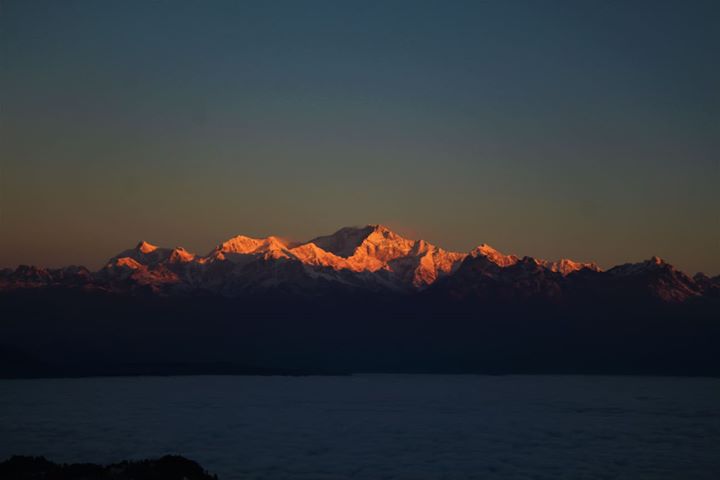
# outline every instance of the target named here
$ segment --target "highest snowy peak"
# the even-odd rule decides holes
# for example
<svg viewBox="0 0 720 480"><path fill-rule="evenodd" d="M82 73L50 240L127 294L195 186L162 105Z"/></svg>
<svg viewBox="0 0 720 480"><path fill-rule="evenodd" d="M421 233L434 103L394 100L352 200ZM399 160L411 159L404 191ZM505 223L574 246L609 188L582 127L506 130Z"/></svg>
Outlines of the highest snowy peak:
<svg viewBox="0 0 720 480"><path fill-rule="evenodd" d="M371 238L376 242L381 238L391 239L402 238L382 225L367 225L363 227L344 227L332 234L315 238L306 243L312 243L324 250L340 257L348 258L354 255L355 251L367 240Z"/></svg>
<svg viewBox="0 0 720 480"><path fill-rule="evenodd" d="M423 240L413 240L405 238L382 225L374 224L361 227L345 227L330 235L318 237L308 242L331 254L332 266L340 266L355 271L386 271L394 275L403 283L419 288L429 285L441 276L448 274L466 255L462 253L447 252Z"/></svg>

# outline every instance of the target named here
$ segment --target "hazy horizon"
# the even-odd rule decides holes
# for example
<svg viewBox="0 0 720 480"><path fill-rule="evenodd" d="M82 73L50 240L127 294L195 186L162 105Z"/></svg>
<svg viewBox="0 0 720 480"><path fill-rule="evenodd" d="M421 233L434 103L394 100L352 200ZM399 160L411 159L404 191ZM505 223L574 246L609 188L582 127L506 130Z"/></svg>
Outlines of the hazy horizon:
<svg viewBox="0 0 720 480"><path fill-rule="evenodd" d="M234 2L5 2L0 9L0 44L3 50L0 83L0 266L82 264L95 269L112 256L142 240L204 254L220 242L239 234L308 240L345 226L381 223L410 238L423 239L448 250L467 251L484 242L505 253L596 262L603 267L659 256L688 273L720 274L720 89L720 32L716 27L720 6L717 2L509 2L274 2L265 5Z"/></svg>
<svg viewBox="0 0 720 480"><path fill-rule="evenodd" d="M93 270L102 268L110 258L120 253L124 250L136 248L143 243L148 243L154 247L165 248L183 248L192 253L201 257L211 254L214 249L224 242L236 236L242 235L257 238L276 237L281 239L291 245L298 245L311 242L317 237L331 234L340 229L336 229L331 232L321 232L311 238L297 238L281 235L277 235L270 233L266 235L259 235L255 236L242 233L216 241L209 247L203 250L193 250L188 248L181 244L157 244L144 238L139 240L133 244L129 244L121 248L121 250L108 254L106 258L96 263L82 264L58 264L36 265L54 268L73 265L82 265ZM390 227L386 225L382 225L406 238L413 240L426 240L428 239L418 237L415 231L402 228L398 229ZM611 265L607 265L597 264L604 270L623 263L635 263L648 260L654 255L650 255L645 258L630 260ZM542 258L537 256L529 255L522 252L507 251L497 248L502 254L515 255L519 257L528 256L538 258ZM445 248L443 245L435 245L446 250L466 253L486 242L478 242L468 249L464 250L454 250ZM563 258L576 261L591 262L595 260L562 257L556 258L543 258L545 260L559 260ZM361 228L377 224L350 225L341 228ZM7 268L7 266L0 265L0 268ZM20 265L11 265L12 268ZM691 274L697 272L685 272ZM497 246L491 245L494 249Z"/></svg>

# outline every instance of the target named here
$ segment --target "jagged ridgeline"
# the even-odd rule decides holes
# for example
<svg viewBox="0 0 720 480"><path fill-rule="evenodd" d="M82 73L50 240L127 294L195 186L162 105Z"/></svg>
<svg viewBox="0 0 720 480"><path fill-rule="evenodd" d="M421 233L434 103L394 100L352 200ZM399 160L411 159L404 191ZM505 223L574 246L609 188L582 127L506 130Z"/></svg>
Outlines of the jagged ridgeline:
<svg viewBox="0 0 720 480"><path fill-rule="evenodd" d="M145 242L114 256L96 273L81 267L51 269L23 266L0 273L0 353L3 376L219 373L335 373L339 372L636 373L711 375L720 374L720 278L697 274L692 278L658 258L602 270L597 265L565 259L554 261L504 254L485 244L465 253L447 251L425 241L407 239L380 225L344 228L306 242L292 242L277 237L253 238L240 235L224 242L205 255L197 255L182 248L161 248Z"/></svg>
<svg viewBox="0 0 720 480"><path fill-rule="evenodd" d="M239 235L224 242L202 257L180 247L163 249L144 241L114 256L97 273L78 266L55 269L21 266L14 270L6 269L0 273L0 287L4 290L58 286L127 293L148 292L164 295L193 293L214 294L232 297L258 293L291 292L315 295L330 290L376 292L411 293L429 290L457 298L476 296L491 300L509 297L566 297L582 286L589 287L594 283L607 293L613 283L623 295L632 286L639 287L638 294L648 294L665 301L684 301L691 298L716 295L720 287L720 277L710 278L700 273L692 279L656 257L642 263L622 265L604 272L595 264L563 259L554 261L504 254L485 244L467 252L450 252L424 241L406 239L380 224L362 227L345 227L330 235L318 237L306 242L293 242L277 237L255 238Z"/></svg>

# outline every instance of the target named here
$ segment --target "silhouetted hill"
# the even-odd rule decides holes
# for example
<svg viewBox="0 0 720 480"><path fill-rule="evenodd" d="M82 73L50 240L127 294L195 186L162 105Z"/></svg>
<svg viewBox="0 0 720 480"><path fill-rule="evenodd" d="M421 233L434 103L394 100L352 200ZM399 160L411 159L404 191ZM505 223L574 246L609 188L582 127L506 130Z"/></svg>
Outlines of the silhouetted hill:
<svg viewBox="0 0 720 480"><path fill-rule="evenodd" d="M105 466L89 463L59 464L50 461L43 457L14 456L0 463L0 478L7 480L217 480L217 476L204 471L200 465L195 462L180 456L165 456L158 459L135 461L126 461Z"/></svg>

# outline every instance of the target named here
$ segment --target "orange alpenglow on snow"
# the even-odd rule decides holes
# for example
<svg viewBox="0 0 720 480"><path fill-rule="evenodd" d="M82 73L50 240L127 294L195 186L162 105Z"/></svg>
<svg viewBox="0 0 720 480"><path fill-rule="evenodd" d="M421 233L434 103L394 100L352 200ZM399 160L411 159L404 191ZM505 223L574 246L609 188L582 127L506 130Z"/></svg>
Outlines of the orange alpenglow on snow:
<svg viewBox="0 0 720 480"><path fill-rule="evenodd" d="M123 292L148 291L164 294L199 292L233 297L271 292L319 294L330 291L351 291L408 293L421 291L434 284L431 293L446 292L453 298L462 298L467 295L498 295L503 298L543 295L554 298L563 293L563 285L581 285L581 290L594 285L602 291L609 291L607 285L624 285L628 288L644 288L638 295L649 293L664 301L681 302L689 298L717 295L720 279L699 274L691 278L656 256L644 262L619 265L604 272L595 264L562 259L552 261L503 253L484 243L467 253L448 251L422 240L408 239L381 225L368 225L363 227L345 227L334 233L303 242L294 242L278 237L255 238L239 235L220 244L206 255L196 255L181 247L162 248L143 241L113 257L96 273L75 265L54 270L20 265L15 271L6 269L0 273L0 289L7 289L53 285L70 286Z"/></svg>
<svg viewBox="0 0 720 480"><path fill-rule="evenodd" d="M218 246L206 256L198 260L201 263L228 261L235 263L245 263L255 258L296 260L304 264L319 267L325 267L335 270L348 270L356 272L375 272L383 270L396 274L416 287L428 285L441 276L450 272L461 261L465 258L466 254L446 251L421 240L412 240L404 238L381 225L370 225L361 228L353 227L342 228L332 235L318 237L305 243L294 243L272 236L265 238L253 238L241 235L232 238Z"/></svg>
<svg viewBox="0 0 720 480"><path fill-rule="evenodd" d="M330 235L317 237L307 242L293 242L277 237L255 238L239 235L222 243L205 256L199 257L180 247L172 249L158 247L144 241L139 243L134 249L126 250L109 261L106 268L132 270L137 277L144 268L153 270L151 277L158 277L162 281L177 281L177 269L172 265L193 263L198 267L193 270L198 279L208 279L219 268L224 271L233 266L241 266L257 260L298 262L304 266L313 268L314 275L326 275L330 272L378 273L383 282L391 278L415 289L421 289L454 272L467 257L483 257L501 268L509 267L518 263L520 258L514 255L506 255L484 243L468 253L447 251L423 240L414 240L403 237L382 225L369 225L362 227L345 227ZM532 259L537 264L564 275L583 268L598 270L596 265L563 259L556 261Z"/></svg>

